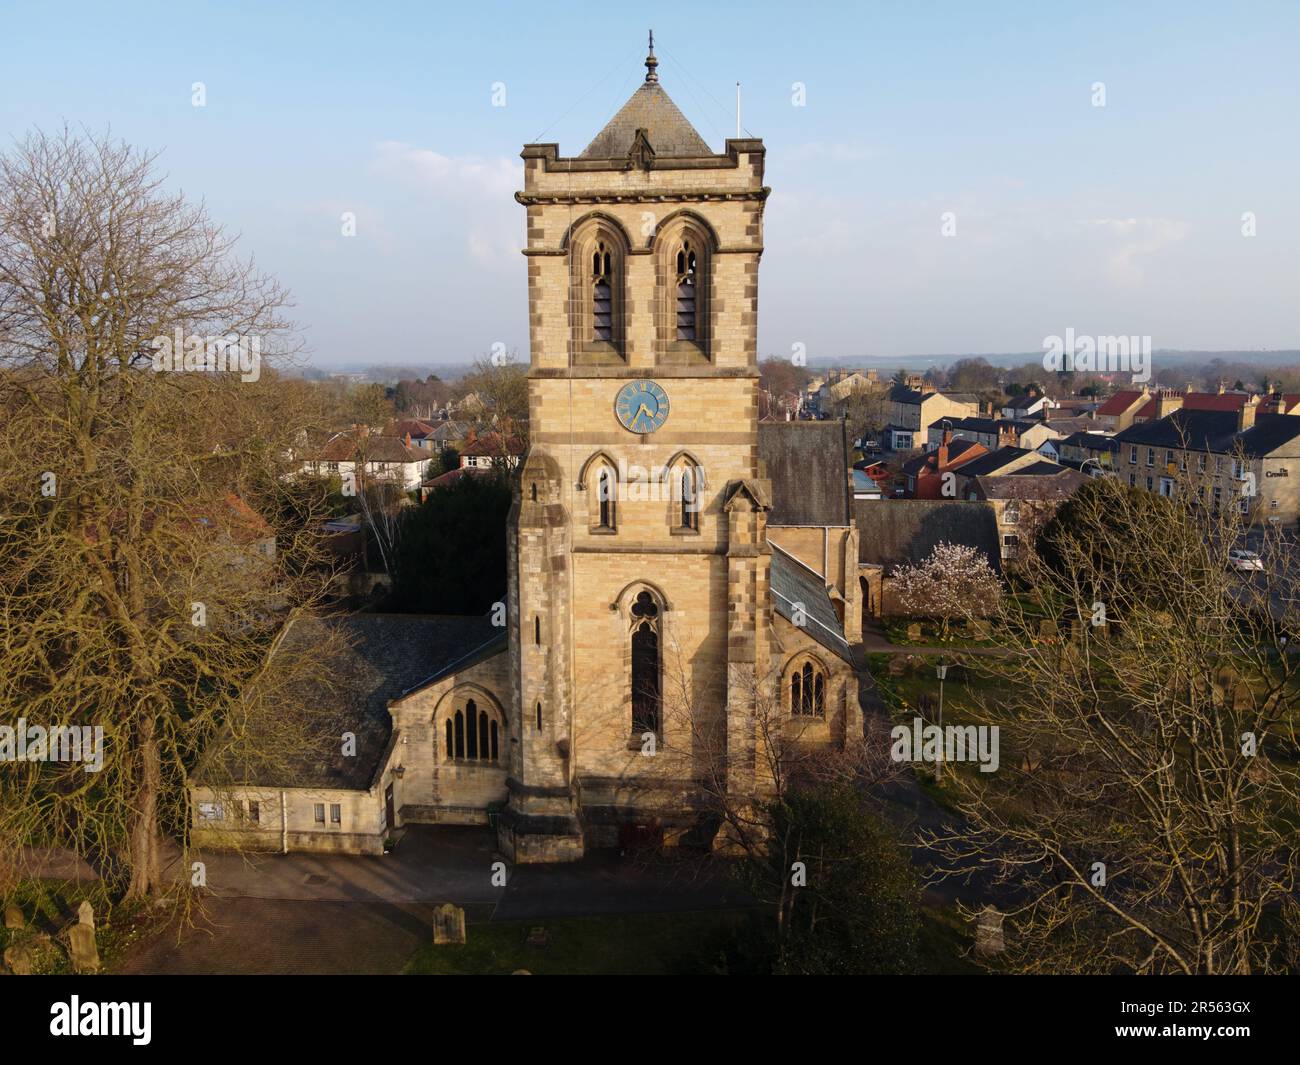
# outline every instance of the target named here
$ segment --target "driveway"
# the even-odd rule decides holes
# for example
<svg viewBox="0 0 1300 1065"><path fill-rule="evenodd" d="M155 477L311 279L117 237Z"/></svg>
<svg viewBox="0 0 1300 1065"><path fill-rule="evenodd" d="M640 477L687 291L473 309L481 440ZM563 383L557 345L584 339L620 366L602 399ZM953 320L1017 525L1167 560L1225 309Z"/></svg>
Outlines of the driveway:
<svg viewBox="0 0 1300 1065"><path fill-rule="evenodd" d="M486 907L494 920L515 920L546 916L576 916L606 913L705 909L747 904L745 896L718 871L706 875L693 863L624 860L615 852L597 851L578 862L541 865L504 865L505 887L493 885L494 863L504 861L495 849L493 834L486 828L418 825L408 827L398 847L385 856L199 853L191 858L205 863L208 890L216 897L290 901L420 903ZM176 857L170 872L178 878L190 878Z"/></svg>

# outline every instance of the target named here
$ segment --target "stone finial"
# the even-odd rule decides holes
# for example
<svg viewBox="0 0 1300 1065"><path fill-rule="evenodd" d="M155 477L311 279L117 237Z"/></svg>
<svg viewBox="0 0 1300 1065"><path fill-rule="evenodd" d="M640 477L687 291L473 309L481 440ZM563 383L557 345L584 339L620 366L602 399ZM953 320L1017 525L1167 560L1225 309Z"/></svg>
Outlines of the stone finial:
<svg viewBox="0 0 1300 1065"><path fill-rule="evenodd" d="M653 30L649 30L649 51L645 63L647 69L647 73L645 79L646 83L657 83L659 79L657 73L657 69L658 61L654 54L654 47Z"/></svg>

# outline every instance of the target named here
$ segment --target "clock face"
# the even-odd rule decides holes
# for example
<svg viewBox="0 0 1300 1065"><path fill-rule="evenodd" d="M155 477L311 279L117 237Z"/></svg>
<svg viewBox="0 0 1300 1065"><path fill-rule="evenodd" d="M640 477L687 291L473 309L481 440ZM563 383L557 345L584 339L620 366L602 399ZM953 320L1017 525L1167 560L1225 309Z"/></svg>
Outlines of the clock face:
<svg viewBox="0 0 1300 1065"><path fill-rule="evenodd" d="M628 383L617 394L615 405L616 414L621 424L630 431L636 433L651 433L663 425L669 415L669 401L666 392L655 381L641 380Z"/></svg>

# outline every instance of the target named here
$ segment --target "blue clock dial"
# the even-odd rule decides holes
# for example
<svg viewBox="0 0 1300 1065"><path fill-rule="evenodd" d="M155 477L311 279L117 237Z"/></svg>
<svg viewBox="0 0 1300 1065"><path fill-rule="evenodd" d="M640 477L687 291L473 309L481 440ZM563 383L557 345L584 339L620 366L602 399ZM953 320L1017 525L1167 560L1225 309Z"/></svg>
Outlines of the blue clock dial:
<svg viewBox="0 0 1300 1065"><path fill-rule="evenodd" d="M664 424L669 414L669 399L663 388L653 381L640 380L628 383L618 392L615 403L615 411L619 421L625 428L634 433L652 433Z"/></svg>

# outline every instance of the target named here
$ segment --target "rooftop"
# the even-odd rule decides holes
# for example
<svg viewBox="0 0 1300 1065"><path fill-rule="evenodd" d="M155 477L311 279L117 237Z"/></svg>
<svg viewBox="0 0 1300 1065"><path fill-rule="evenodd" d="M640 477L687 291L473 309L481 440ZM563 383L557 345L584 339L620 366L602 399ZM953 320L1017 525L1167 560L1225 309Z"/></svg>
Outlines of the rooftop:
<svg viewBox="0 0 1300 1065"><path fill-rule="evenodd" d="M772 509L768 516L768 525L798 525L843 526L848 525L850 474L844 423L838 421L784 421L758 424L759 457L772 488Z"/></svg>
<svg viewBox="0 0 1300 1065"><path fill-rule="evenodd" d="M708 157L714 154L708 145L681 112L659 83L657 71L658 61L653 52L653 34L651 34L649 55L646 60L647 72L643 83L623 106L580 154L579 158L594 159L624 159L633 153L633 149L648 150L651 157L678 158Z"/></svg>

